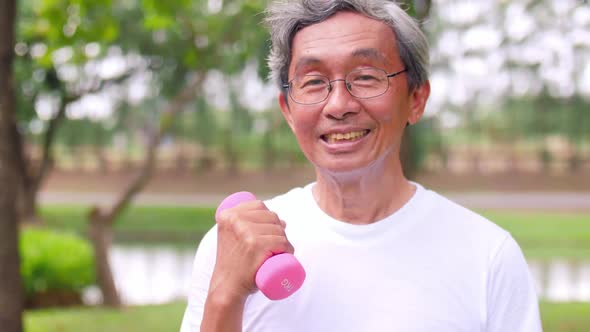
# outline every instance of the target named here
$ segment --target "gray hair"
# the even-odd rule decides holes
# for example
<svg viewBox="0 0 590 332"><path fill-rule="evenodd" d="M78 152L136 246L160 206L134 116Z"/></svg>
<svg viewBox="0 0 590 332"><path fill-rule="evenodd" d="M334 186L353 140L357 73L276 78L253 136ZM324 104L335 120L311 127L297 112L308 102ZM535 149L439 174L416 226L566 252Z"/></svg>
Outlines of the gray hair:
<svg viewBox="0 0 590 332"><path fill-rule="evenodd" d="M396 37L398 51L402 61L407 69L409 91L412 91L428 80L429 52L427 40L416 21L411 17L392 0L282 0L273 2L268 8L266 14L266 22L270 30L272 46L268 61L271 79L281 87L288 81L288 72L291 60L291 44L296 33L303 28L324 21L340 11L352 11L383 22L391 27Z"/></svg>

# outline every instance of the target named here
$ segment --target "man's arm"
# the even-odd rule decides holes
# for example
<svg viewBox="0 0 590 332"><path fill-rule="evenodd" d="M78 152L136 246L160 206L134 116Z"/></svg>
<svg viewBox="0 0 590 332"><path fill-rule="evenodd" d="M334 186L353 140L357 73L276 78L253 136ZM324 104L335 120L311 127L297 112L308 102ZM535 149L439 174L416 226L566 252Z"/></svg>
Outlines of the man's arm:
<svg viewBox="0 0 590 332"><path fill-rule="evenodd" d="M244 307L246 297L233 296L230 294L225 294L222 289L218 289L209 293L206 300L203 319L201 327L201 332L240 332L242 329L242 323Z"/></svg>
<svg viewBox="0 0 590 332"><path fill-rule="evenodd" d="M294 251L284 232L285 224L260 201L249 201L217 214L217 226L206 235L198 249L193 269L193 275L189 292L189 301L180 332L217 332L241 331L244 307L247 297L258 289L254 281L256 272L264 261L275 254Z"/></svg>
<svg viewBox="0 0 590 332"><path fill-rule="evenodd" d="M188 301L181 327L181 332L199 332L201 327L201 322L203 318L205 304L209 290L209 286L213 269L215 264L217 230L215 226L204 236L200 243L194 259L191 277L190 279L188 293Z"/></svg>
<svg viewBox="0 0 590 332"><path fill-rule="evenodd" d="M188 303L181 326L181 332L216 331L241 331L241 326L245 299L248 297L242 296L232 296L232 294L227 292L230 287L222 287L223 283L217 278L212 278L216 260L217 236L217 227L213 227L203 238L200 244L195 257L189 288Z"/></svg>
<svg viewBox="0 0 590 332"><path fill-rule="evenodd" d="M520 332L542 332L538 301L534 283L524 257L520 248L516 242L511 236L507 236L493 258L490 269L487 288L488 302L486 332L501 332L505 331Z"/></svg>

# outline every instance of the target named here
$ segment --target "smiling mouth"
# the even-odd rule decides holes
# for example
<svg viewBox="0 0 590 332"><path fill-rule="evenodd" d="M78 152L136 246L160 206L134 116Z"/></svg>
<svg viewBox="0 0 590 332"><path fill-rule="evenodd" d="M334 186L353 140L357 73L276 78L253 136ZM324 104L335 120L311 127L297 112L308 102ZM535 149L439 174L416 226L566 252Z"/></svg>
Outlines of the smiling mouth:
<svg viewBox="0 0 590 332"><path fill-rule="evenodd" d="M360 131L354 131L346 133L334 133L323 135L322 134L321 139L330 144L336 143L351 142L359 140L368 134L371 131L368 129Z"/></svg>

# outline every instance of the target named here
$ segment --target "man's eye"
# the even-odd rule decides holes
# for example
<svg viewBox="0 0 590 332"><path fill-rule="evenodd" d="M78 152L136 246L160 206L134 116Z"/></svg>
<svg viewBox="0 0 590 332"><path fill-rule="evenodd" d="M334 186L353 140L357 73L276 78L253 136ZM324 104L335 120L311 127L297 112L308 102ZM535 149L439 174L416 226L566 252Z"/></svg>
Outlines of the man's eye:
<svg viewBox="0 0 590 332"><path fill-rule="evenodd" d="M378 80L378 78L374 76L370 75L359 75L354 78L354 81L374 81Z"/></svg>
<svg viewBox="0 0 590 332"><path fill-rule="evenodd" d="M310 88L325 85L325 81L321 79L308 79L303 81L300 87L303 88Z"/></svg>

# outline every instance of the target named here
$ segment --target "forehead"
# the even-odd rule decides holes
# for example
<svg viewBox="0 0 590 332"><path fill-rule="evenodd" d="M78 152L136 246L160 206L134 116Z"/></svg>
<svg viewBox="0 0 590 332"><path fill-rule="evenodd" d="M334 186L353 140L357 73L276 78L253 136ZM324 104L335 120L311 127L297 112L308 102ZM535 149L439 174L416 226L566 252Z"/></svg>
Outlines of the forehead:
<svg viewBox="0 0 590 332"><path fill-rule="evenodd" d="M295 34L292 44L292 56L289 71L292 73L310 66L326 66L331 67L355 65L360 62L383 67L392 67L401 62L397 51L395 35L390 27L384 23L354 12L340 12L322 22L304 28Z"/></svg>

